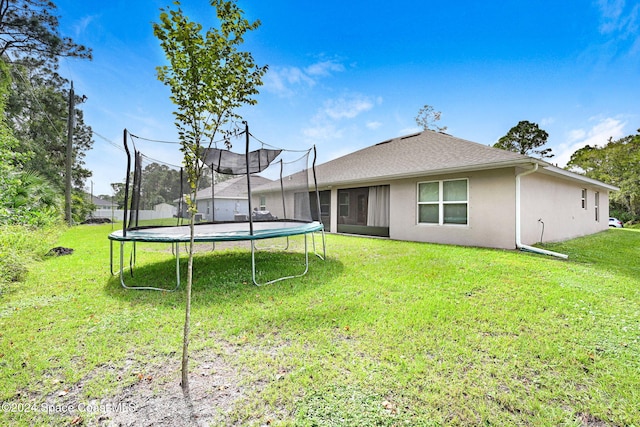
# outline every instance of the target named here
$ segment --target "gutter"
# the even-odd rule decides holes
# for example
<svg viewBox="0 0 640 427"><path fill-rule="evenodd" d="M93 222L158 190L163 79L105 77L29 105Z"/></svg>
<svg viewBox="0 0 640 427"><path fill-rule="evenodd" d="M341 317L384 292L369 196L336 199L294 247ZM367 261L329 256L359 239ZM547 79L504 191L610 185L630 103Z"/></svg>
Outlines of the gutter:
<svg viewBox="0 0 640 427"><path fill-rule="evenodd" d="M471 172L511 167L523 164L530 164L531 158L523 158L525 159L512 160L472 165L465 165L454 167L449 167L424 171L416 171L388 174L381 176L373 176L355 177L347 179L341 178L336 178L331 174L331 180L322 181L322 176L318 181L318 187L335 186L347 186L356 184L359 185L364 182L371 183L387 183L391 180L406 179L428 176ZM323 175L322 167L329 162L317 166L318 175Z"/></svg>
<svg viewBox="0 0 640 427"><path fill-rule="evenodd" d="M516 192L515 196L516 202L516 222L515 226L516 238L516 248L521 250L557 257L563 259L567 259L568 255L542 249L523 244L521 241L521 177L534 173L539 169L539 163L534 163L534 167L521 173L516 175Z"/></svg>
<svg viewBox="0 0 640 427"><path fill-rule="evenodd" d="M589 178L583 175L565 170L552 165L543 166L544 171L547 171L561 176L567 179L574 181L586 183L595 186L606 189L610 191L619 191L621 188L593 179Z"/></svg>

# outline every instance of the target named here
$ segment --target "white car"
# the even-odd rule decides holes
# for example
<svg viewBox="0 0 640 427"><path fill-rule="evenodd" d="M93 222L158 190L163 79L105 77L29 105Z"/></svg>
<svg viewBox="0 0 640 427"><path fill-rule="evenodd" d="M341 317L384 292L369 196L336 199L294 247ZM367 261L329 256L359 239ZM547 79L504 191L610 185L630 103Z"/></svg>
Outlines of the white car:
<svg viewBox="0 0 640 427"><path fill-rule="evenodd" d="M616 218L609 218L609 227L622 228L623 228L623 225L621 221Z"/></svg>

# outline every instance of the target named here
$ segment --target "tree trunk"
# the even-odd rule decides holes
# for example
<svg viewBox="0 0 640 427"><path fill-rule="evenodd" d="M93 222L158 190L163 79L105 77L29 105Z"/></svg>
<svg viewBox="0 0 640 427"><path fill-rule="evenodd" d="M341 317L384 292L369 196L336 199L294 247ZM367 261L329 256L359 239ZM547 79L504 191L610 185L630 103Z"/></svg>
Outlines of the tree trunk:
<svg viewBox="0 0 640 427"><path fill-rule="evenodd" d="M190 215L190 237L189 252L187 276L186 299L185 319L183 337L182 371L182 380L181 384L184 395L189 396L188 361L188 351L190 331L191 290L192 289L193 269L194 229L195 220L194 219L195 213L192 211Z"/></svg>

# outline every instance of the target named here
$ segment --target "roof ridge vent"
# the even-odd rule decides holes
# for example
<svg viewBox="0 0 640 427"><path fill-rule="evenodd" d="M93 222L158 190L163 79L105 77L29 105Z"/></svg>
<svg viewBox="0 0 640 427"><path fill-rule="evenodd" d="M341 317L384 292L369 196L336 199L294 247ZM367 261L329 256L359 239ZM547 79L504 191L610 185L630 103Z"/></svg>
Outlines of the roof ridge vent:
<svg viewBox="0 0 640 427"><path fill-rule="evenodd" d="M419 135L423 133L421 132L423 131L412 134L407 135L400 138L402 140L414 137Z"/></svg>
<svg viewBox="0 0 640 427"><path fill-rule="evenodd" d="M375 146L377 146L389 143L393 140L391 139L375 144Z"/></svg>

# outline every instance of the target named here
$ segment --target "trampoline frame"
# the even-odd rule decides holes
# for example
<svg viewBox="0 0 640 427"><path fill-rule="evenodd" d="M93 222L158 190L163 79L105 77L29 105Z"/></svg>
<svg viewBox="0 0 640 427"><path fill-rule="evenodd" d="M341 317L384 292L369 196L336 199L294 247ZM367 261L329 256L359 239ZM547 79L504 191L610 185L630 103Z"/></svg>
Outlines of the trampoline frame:
<svg viewBox="0 0 640 427"><path fill-rule="evenodd" d="M315 166L317 157L315 146L304 152L306 156L300 157L308 161L308 156L313 153L312 169L313 185L310 189L308 180L303 191L314 190L317 207L317 220L312 220L313 214L303 221L294 214L294 219L287 219L263 221L253 219L251 175L264 171L283 150L279 149L262 149L250 151L250 135L248 123L244 121L245 128L244 133L246 141L244 155L214 148L209 145L207 156L201 160L209 165L209 155L213 155L210 167L212 171L246 177L247 187L248 221L236 221L200 223L194 225L193 243L212 242L215 251L215 242L242 241L249 241L251 246L252 278L254 285L260 286L288 279L304 276L308 272L309 261L308 235L312 234L314 254L323 260L327 257L324 227L321 221L320 201ZM190 242L192 238L190 225L140 227L138 220L138 213L140 202L140 190L142 153L134 147L133 157L127 142L129 132L124 128L123 135L123 143L127 158L126 178L124 200L123 229L112 232L108 237L110 241L110 271L113 276L114 252L113 245L116 240L120 243L119 264L119 273L121 285L126 289L166 291L176 291L180 285L180 253L179 244ZM176 260L176 286L172 289L166 289L153 286L128 286L124 279L124 247L128 241L133 245L130 257L129 267L132 277L135 264L137 242L158 243L170 243ZM287 238L286 251L289 246L289 236L304 235L305 268L301 274L282 277L262 283L256 281L256 263L255 256L257 240L283 237ZM282 195L284 218L287 218L284 199L283 164L281 159L280 164L280 190ZM316 251L315 233L320 232L322 236L322 256ZM136 161L133 175L131 171L132 158ZM301 176L309 177L306 171L308 167L308 162ZM182 215L178 213L178 224L181 224ZM182 169L180 169L180 179L183 180ZM184 194L181 183L180 194ZM194 214L189 220L194 222Z"/></svg>
<svg viewBox="0 0 640 427"><path fill-rule="evenodd" d="M317 221L311 222L298 222L290 221L277 221L255 222L251 224L251 231L242 229L241 225L247 222L228 222L196 224L196 230L209 226L214 229L219 225L227 230L223 232L195 233L194 238L194 243L216 242L249 241L251 248L252 281L255 286L261 286L304 276L308 272L309 262L308 235L311 234L313 251L318 258L324 260L326 256L325 234L323 224ZM150 290L170 292L176 291L180 286L180 243L190 243L189 225L177 226L140 227L127 230L125 234L120 230L114 231L108 236L110 241L110 274L115 275L113 267L114 252L113 247L114 242L119 242L119 275L121 286L126 289L133 290ZM172 253L176 259L176 284L174 288L170 289L151 286L129 286L125 283L124 274L124 246L129 242L133 244L129 265L129 269L132 277L136 259L136 242L172 244ZM286 251L289 246L289 236L304 235L305 268L302 273L289 276L285 276L262 283L258 282L256 278L256 241L283 237L287 239ZM315 233L321 233L322 241L322 255L316 250ZM268 228L274 224L284 224L276 228ZM185 229L187 233L177 233Z"/></svg>

